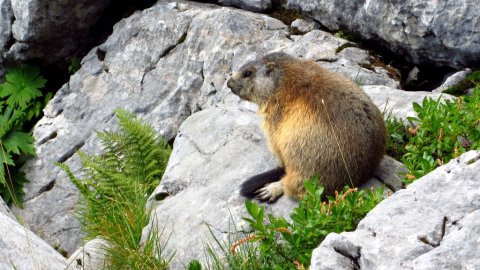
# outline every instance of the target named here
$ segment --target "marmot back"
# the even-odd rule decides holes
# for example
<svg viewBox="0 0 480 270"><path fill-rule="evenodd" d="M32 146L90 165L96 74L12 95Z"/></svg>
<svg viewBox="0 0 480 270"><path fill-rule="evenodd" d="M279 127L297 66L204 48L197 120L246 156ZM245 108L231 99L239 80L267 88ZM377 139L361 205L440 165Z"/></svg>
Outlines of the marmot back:
<svg viewBox="0 0 480 270"><path fill-rule="evenodd" d="M295 198L300 198L304 192L304 180L318 175L320 184L324 185L327 194L341 189L346 185L359 185L370 178L383 156L386 146L386 130L382 114L365 93L351 80L322 68L315 62L296 59L284 53L273 53L245 65L227 82L233 93L244 99L257 103L264 118L263 126L270 148L283 164L284 170L276 169L254 177L245 182L242 187L242 194L250 198L255 197L261 200L274 201L285 192ZM279 182L279 176L283 176Z"/></svg>

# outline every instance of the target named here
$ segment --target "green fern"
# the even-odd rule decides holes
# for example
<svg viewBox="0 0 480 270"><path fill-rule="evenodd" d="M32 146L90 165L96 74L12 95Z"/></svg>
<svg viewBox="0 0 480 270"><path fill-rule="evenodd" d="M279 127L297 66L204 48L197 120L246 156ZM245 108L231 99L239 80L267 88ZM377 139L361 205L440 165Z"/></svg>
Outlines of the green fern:
<svg viewBox="0 0 480 270"><path fill-rule="evenodd" d="M28 181L23 173L18 172L18 169L22 164L18 162L20 156L31 156L35 154L34 143L34 139L30 132L23 132L28 126L27 124L35 117L40 115L41 110L52 95L48 94L45 99L41 98L42 94L41 90L45 85L46 81L40 74L38 68L32 67L25 67L23 68L12 68L7 70L5 82L0 85L0 194L7 203L14 202L16 205L21 207L23 202L23 186Z"/></svg>
<svg viewBox="0 0 480 270"><path fill-rule="evenodd" d="M79 209L79 218L88 239L97 237L101 237L112 243L112 248L108 251L110 268L115 269L165 269L168 260L157 255L161 248L158 241L158 237L150 236L142 249L139 247L143 228L147 225L150 219L150 212L144 209L148 198L158 184L164 172L171 150L170 146L149 126L134 115L123 110L117 110L116 115L118 119L120 130L116 132L96 132L101 140L104 152L102 155L89 155L83 152L78 152L82 165L82 179L75 177L67 166L63 164L59 164L66 172L71 181L77 186L83 196L84 206Z"/></svg>

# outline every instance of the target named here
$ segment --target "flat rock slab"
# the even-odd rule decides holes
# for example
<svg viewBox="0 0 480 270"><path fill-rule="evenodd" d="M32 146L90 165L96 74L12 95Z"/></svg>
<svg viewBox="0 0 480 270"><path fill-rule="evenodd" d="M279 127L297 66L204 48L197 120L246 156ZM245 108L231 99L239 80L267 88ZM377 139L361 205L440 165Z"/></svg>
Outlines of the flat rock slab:
<svg viewBox="0 0 480 270"><path fill-rule="evenodd" d="M355 231L338 234L330 234L314 252L311 269L351 269L355 266L362 269L480 269L480 234L478 217L480 208L480 151L470 151L453 160L414 182L405 189L397 192L382 202L369 213L359 224Z"/></svg>

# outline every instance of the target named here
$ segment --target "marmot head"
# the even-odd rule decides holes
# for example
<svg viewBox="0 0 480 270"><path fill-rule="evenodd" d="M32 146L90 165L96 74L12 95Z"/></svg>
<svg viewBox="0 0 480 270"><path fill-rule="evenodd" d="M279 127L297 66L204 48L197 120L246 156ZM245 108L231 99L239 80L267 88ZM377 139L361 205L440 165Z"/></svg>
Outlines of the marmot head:
<svg viewBox="0 0 480 270"><path fill-rule="evenodd" d="M234 73L228 81L227 86L231 89L233 93L246 100L259 104L259 105L268 101L278 89L279 84L283 74L281 66L282 61L285 61L292 58L288 55L284 53L271 53L259 59L250 62L241 67L239 71Z"/></svg>

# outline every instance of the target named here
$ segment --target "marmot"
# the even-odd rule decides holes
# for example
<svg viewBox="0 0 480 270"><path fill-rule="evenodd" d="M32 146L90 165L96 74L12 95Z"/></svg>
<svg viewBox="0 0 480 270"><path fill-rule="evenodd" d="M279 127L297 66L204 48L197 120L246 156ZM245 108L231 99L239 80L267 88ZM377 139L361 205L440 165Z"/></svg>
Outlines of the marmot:
<svg viewBox="0 0 480 270"><path fill-rule="evenodd" d="M382 114L366 94L352 81L342 76L327 70L314 62L297 59L284 53L272 53L246 64L228 80L227 84L233 93L246 100L256 103L259 107L259 112L263 117L263 126L270 149L278 158L283 166L253 177L242 184L241 193L246 197L274 203L284 192L295 199L300 199L304 193L304 181L313 176L318 176L321 185L325 186L325 194L331 194L336 190L341 190L345 185L356 186L368 180L381 160L386 149L386 129Z"/></svg>

